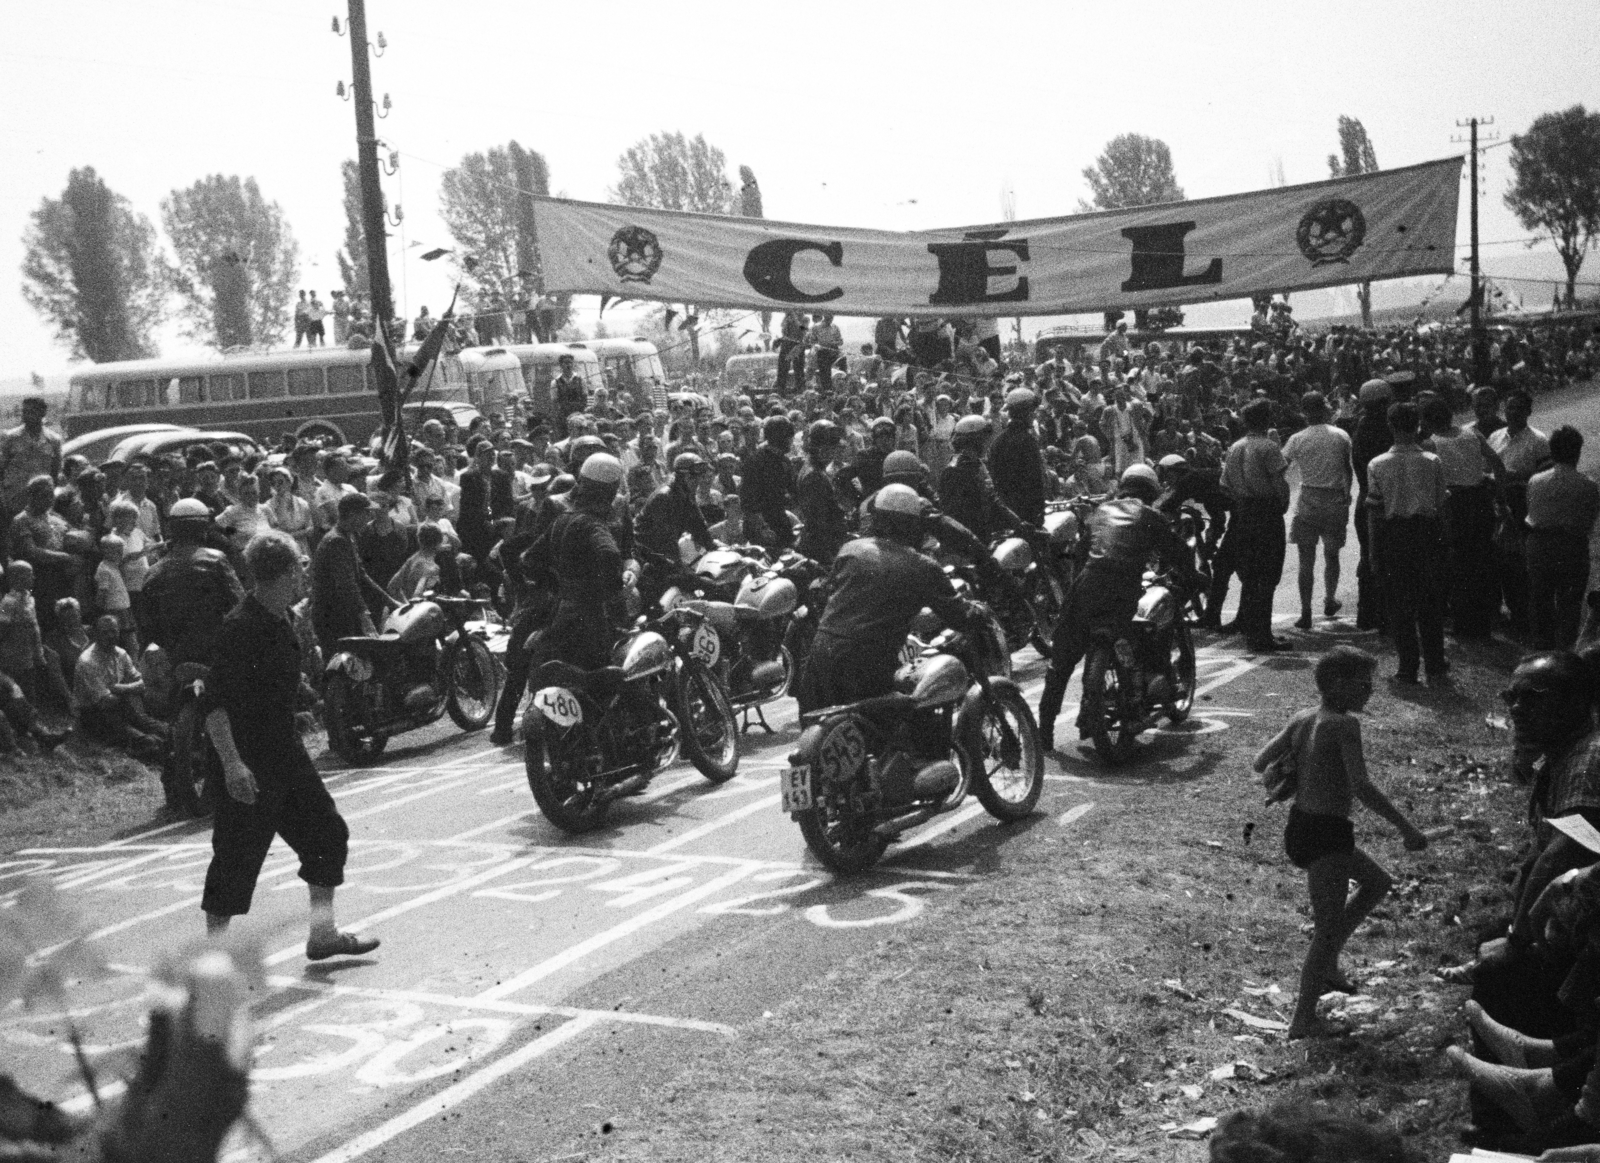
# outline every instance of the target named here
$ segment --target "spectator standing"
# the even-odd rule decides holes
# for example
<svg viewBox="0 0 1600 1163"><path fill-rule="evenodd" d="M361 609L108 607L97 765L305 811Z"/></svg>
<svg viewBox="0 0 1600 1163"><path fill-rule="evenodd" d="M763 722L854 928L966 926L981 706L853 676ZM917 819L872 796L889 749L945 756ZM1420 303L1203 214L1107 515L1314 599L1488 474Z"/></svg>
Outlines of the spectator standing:
<svg viewBox="0 0 1600 1163"><path fill-rule="evenodd" d="M842 352L843 340L841 329L835 324L833 315L824 313L818 316L815 325L807 336L807 342L812 346L819 389L827 396L831 396L834 389L833 372Z"/></svg>
<svg viewBox="0 0 1600 1163"><path fill-rule="evenodd" d="M361 568L357 543L372 516L372 501L364 494L353 491L338 499L336 524L320 541L313 559L311 603L313 626L325 656L330 657L340 638L370 635L376 633L368 604L381 609L390 603L382 588Z"/></svg>
<svg viewBox="0 0 1600 1163"><path fill-rule="evenodd" d="M21 425L0 435L0 507L8 527L12 518L26 507L28 486L35 477L46 476L54 483L62 473L62 436L43 425L49 408L41 397L26 397L21 404Z"/></svg>
<svg viewBox="0 0 1600 1163"><path fill-rule="evenodd" d="M130 654L137 654L140 649L132 612L131 598L122 571L125 549L123 539L115 534L106 534L99 541L100 559L94 574L95 607L100 616L110 616L116 620L120 640Z"/></svg>
<svg viewBox="0 0 1600 1163"><path fill-rule="evenodd" d="M135 462L129 466L123 477L124 490L117 499L129 501L137 510L139 527L147 541L153 545L162 542L162 514L155 501L149 494L150 477L148 468L143 462Z"/></svg>
<svg viewBox="0 0 1600 1163"><path fill-rule="evenodd" d="M1236 624L1252 652L1270 652L1288 648L1288 643L1272 635L1272 598L1281 576L1286 549L1283 515L1287 511L1289 490L1282 450L1267 434L1272 414L1270 402L1263 398L1251 400L1240 412L1246 433L1230 447L1223 470L1222 485L1232 499L1233 513L1220 553L1239 577L1241 590ZM1220 614L1220 596L1214 587L1213 596Z"/></svg>
<svg viewBox="0 0 1600 1163"><path fill-rule="evenodd" d="M791 372L797 391L805 389L805 360L807 333L807 316L802 312L790 311L784 314L780 326L780 334L776 341L778 361L776 374L775 391L781 395L788 393Z"/></svg>
<svg viewBox="0 0 1600 1163"><path fill-rule="evenodd" d="M326 346L326 338L324 321L328 313L326 306L313 290L307 308L307 347Z"/></svg>
<svg viewBox="0 0 1600 1163"><path fill-rule="evenodd" d="M1570 649L1576 641L1589 574L1589 540L1600 513L1600 486L1579 471L1578 464L1583 445L1583 435L1571 426L1561 426L1550 436L1548 444L1551 467L1535 474L1527 485L1526 539L1530 627L1536 649Z"/></svg>
<svg viewBox="0 0 1600 1163"><path fill-rule="evenodd" d="M60 670L49 667L33 594L34 574L27 562L10 563L6 570L7 592L0 599L0 669L14 681L26 703L33 705L38 703L41 683L47 687L64 708L71 707L70 697L61 680Z"/></svg>
<svg viewBox="0 0 1600 1163"><path fill-rule="evenodd" d="M1505 425L1488 435L1489 446L1501 459L1505 470L1501 483L1501 521L1496 535L1497 549L1496 553L1502 595L1513 631L1520 633L1528 630L1528 578L1526 552L1527 484L1535 473L1546 467L1550 461L1549 441L1545 434L1529 425L1533 400L1525 393L1517 390L1505 399Z"/></svg>
<svg viewBox="0 0 1600 1163"><path fill-rule="evenodd" d="M1005 397L1006 425L993 441L987 457L990 476L1002 502L1024 522L1037 528L1043 527L1045 515L1045 468L1041 449L1033 430L1033 419L1038 406L1038 396L1027 388L1015 387Z"/></svg>
<svg viewBox="0 0 1600 1163"><path fill-rule="evenodd" d="M555 425L558 437L565 438L573 434L568 429L568 417L584 412L588 405L587 386L582 378L575 373L575 360L571 355L563 354L558 359L558 374L550 387L555 413Z"/></svg>
<svg viewBox="0 0 1600 1163"><path fill-rule="evenodd" d="M1424 446L1437 455L1443 465L1448 498L1447 518L1443 523L1449 566L1448 604L1453 634L1459 639L1485 639L1491 634L1494 611L1499 599L1499 585L1494 562L1494 475L1500 461L1489 447L1486 437L1473 426L1456 426L1449 404L1435 395L1422 406L1423 423L1429 434Z"/></svg>
<svg viewBox="0 0 1600 1163"><path fill-rule="evenodd" d="M349 339L350 327L350 303L342 290L332 291L331 313L333 320L335 345L344 346Z"/></svg>
<svg viewBox="0 0 1600 1163"><path fill-rule="evenodd" d="M60 597L71 596L85 573L86 558L67 550L68 523L52 509L56 492L49 477L40 474L31 482L26 495L26 506L11 522L8 550L10 558L27 562L37 583L40 600L46 601L51 614L46 626L53 621L54 602Z"/></svg>
<svg viewBox="0 0 1600 1163"><path fill-rule="evenodd" d="M1392 442L1385 411L1392 401L1392 389L1386 381L1376 378L1361 385L1358 396L1359 409L1352 436L1353 463L1358 485L1356 504L1358 514L1366 514L1368 495L1368 466L1372 459L1389 448ZM1373 570L1368 521L1358 518L1356 527L1360 551L1357 574L1357 628L1363 630L1383 630L1384 622L1381 587Z"/></svg>
<svg viewBox="0 0 1600 1163"><path fill-rule="evenodd" d="M315 527L310 504L294 491L292 473L280 466L271 470L268 477L274 494L266 509L268 520L272 527L293 538L300 547L302 554L309 557L312 550L312 539Z"/></svg>
<svg viewBox="0 0 1600 1163"><path fill-rule="evenodd" d="M1394 445L1368 465L1368 516L1375 571L1383 586L1386 620L1398 654L1397 682L1417 684L1419 661L1430 680L1442 680L1449 668L1444 657L1441 523L1448 502L1443 467L1437 456L1419 447L1420 416L1414 403L1392 404L1387 413Z"/></svg>
<svg viewBox="0 0 1600 1163"><path fill-rule="evenodd" d="M209 935L225 932L233 916L248 912L259 872L275 836L281 836L300 859L299 877L309 885L310 927L305 953L309 960L362 955L378 947L378 940L338 931L333 910L335 888L343 882L349 832L301 741L295 718L302 651L287 612L300 598L304 580L298 547L284 535L268 532L246 547L254 583L251 592L225 622L219 640L219 658L204 689L200 708L206 730L220 760L222 787L217 789L211 859L202 900ZM337 531L326 538L348 542L345 532ZM347 500L340 505L354 513L355 503Z"/></svg>
<svg viewBox="0 0 1600 1163"><path fill-rule="evenodd" d="M419 314L413 324L413 337L416 342L423 342L432 330L437 321L432 318L426 305L422 305Z"/></svg>
<svg viewBox="0 0 1600 1163"><path fill-rule="evenodd" d="M1348 434L1331 424L1328 404L1321 392L1311 392L1302 397L1302 408L1308 426L1290 436L1282 451L1286 464L1299 470L1301 485L1295 514L1291 521L1291 540L1297 547L1299 559L1298 586L1302 613L1295 626L1306 631L1312 627L1312 601L1317 546L1320 541L1324 554L1324 615L1332 619L1342 606L1336 597L1340 576L1339 552L1346 540L1353 477L1352 444Z"/></svg>
<svg viewBox="0 0 1600 1163"><path fill-rule="evenodd" d="M294 309L294 318L295 340L293 346L298 349L307 338L309 323L309 304L306 291L302 289L298 293L298 300Z"/></svg>
<svg viewBox="0 0 1600 1163"><path fill-rule="evenodd" d="M400 603L420 598L439 588L441 573L437 558L443 544L442 532L436 523L425 521L417 529L417 549L405 561L389 580L385 588L390 597Z"/></svg>
<svg viewBox="0 0 1600 1163"><path fill-rule="evenodd" d="M87 737L125 749L140 759L161 755L168 729L148 716L143 704L144 682L128 651L119 644L120 627L117 618L108 612L97 619L92 643L78 656L74 669L73 694L80 723Z"/></svg>

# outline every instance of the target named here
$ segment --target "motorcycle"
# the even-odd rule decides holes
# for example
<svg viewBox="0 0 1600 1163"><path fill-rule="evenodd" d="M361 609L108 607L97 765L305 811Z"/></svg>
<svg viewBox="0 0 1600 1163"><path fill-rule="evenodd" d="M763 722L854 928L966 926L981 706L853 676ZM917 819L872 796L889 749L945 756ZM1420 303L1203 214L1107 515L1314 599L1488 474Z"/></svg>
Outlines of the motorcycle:
<svg viewBox="0 0 1600 1163"><path fill-rule="evenodd" d="M567 833L583 833L601 827L612 801L643 791L656 774L678 760L680 748L699 772L714 784L724 783L738 773L738 732L732 705L704 659L718 637L700 613L680 603L653 620L641 616L612 649L612 664L589 672L558 660L544 663L529 676L530 699L523 718L526 773L533 796L547 819Z"/></svg>
<svg viewBox="0 0 1600 1163"><path fill-rule="evenodd" d="M807 587L823 573L819 564L790 549L769 560L738 549L719 549L705 554L695 563L693 575L680 579L695 592L710 593L712 597L690 597L676 586L665 595L664 609L682 601L705 617L718 637L711 656L701 659L716 673L736 711L754 716L769 733L773 731L762 714L763 706L793 692L804 650L800 640L805 631L793 629L796 619L808 619L812 611L801 606L801 587Z"/></svg>
<svg viewBox="0 0 1600 1163"><path fill-rule="evenodd" d="M1220 538L1215 524L1209 520L1203 508L1193 501L1184 501L1172 520L1174 531L1189 553L1190 561L1201 581L1193 598L1193 605L1197 617L1203 618L1207 612L1212 574L1213 562Z"/></svg>
<svg viewBox="0 0 1600 1163"><path fill-rule="evenodd" d="M971 793L999 821L1018 821L1034 811L1043 788L1043 757L1033 713L1015 682L993 676L1003 644L994 633L944 630L896 672L894 693L804 713L801 737L781 778L781 809L798 823L807 846L823 864L838 873L858 873L875 865L893 839L934 816L955 810Z"/></svg>
<svg viewBox="0 0 1600 1163"><path fill-rule="evenodd" d="M405 603L388 613L378 635L341 638L325 669L324 718L331 750L348 763L360 763L380 755L393 735L431 724L447 713L459 728L471 732L485 727L492 716L499 687L499 674L482 630L468 630L468 622L481 615L484 600L437 596Z"/></svg>
<svg viewBox="0 0 1600 1163"><path fill-rule="evenodd" d="M1097 754L1108 764L1121 764L1132 755L1138 735L1166 717L1172 724L1184 721L1193 709L1196 681L1196 660L1191 626L1185 614L1193 599L1168 572L1147 574L1144 590L1127 634L1118 636L1106 631L1096 631L1085 664L1079 728L1091 738Z"/></svg>

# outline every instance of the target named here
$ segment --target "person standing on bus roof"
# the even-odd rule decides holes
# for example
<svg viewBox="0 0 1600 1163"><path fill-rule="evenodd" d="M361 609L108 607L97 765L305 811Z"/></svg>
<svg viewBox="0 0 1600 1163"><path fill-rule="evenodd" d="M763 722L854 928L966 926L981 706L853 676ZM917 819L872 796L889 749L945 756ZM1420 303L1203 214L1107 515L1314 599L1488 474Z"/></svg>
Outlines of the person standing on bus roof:
<svg viewBox="0 0 1600 1163"><path fill-rule="evenodd" d="M21 425L0 435L0 505L5 526L9 528L11 518L26 508L28 483L35 476L48 475L53 481L59 479L62 467L62 436L43 425L49 407L43 398L30 396L21 402Z"/></svg>
<svg viewBox="0 0 1600 1163"><path fill-rule="evenodd" d="M307 292L302 289L299 293L298 301L295 306L294 316L295 338L294 347L298 349L307 337L309 322L309 304L307 300Z"/></svg>
<svg viewBox="0 0 1600 1163"><path fill-rule="evenodd" d="M323 321L327 314L327 308L312 290L307 310L307 346L326 346L325 326Z"/></svg>
<svg viewBox="0 0 1600 1163"><path fill-rule="evenodd" d="M334 337L336 345L343 346L349 339L351 306L343 291L336 289L331 294L331 312L333 319Z"/></svg>
<svg viewBox="0 0 1600 1163"><path fill-rule="evenodd" d="M414 339L418 342L425 340L434 327L436 321L431 317L427 306L423 304L414 323Z"/></svg>

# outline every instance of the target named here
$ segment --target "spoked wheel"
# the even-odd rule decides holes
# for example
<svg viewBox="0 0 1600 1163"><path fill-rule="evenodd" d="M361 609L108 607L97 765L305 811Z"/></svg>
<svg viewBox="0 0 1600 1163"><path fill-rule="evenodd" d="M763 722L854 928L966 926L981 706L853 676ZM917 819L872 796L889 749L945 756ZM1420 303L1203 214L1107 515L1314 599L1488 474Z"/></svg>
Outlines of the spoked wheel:
<svg viewBox="0 0 1600 1163"><path fill-rule="evenodd" d="M1131 678L1118 660L1111 644L1102 642L1096 644L1089 654L1085 672L1082 704L1080 715L1087 725L1096 751L1107 764L1118 765L1130 758L1135 748L1138 731L1137 705L1131 689Z"/></svg>
<svg viewBox="0 0 1600 1163"><path fill-rule="evenodd" d="M965 745L959 750L962 763L970 765L968 773L972 790L985 809L995 818L1007 822L1023 819L1033 812L1042 792L1044 775L1043 754L1033 713L1020 692L1013 688L995 689L995 700L976 703L974 719L960 733Z"/></svg>
<svg viewBox="0 0 1600 1163"><path fill-rule="evenodd" d="M499 676L493 656L486 643L475 637L462 635L449 649L442 663L447 685L446 708L451 718L461 730L469 732L479 730L486 726L493 714L499 687Z"/></svg>
<svg viewBox="0 0 1600 1163"><path fill-rule="evenodd" d="M1166 714L1170 722L1177 723L1185 721L1192 711L1195 699L1196 677L1196 657L1191 629L1187 622L1180 620L1174 630L1170 661L1176 684L1173 700L1167 705Z"/></svg>
<svg viewBox="0 0 1600 1163"><path fill-rule="evenodd" d="M341 760L353 766L372 761L382 753L387 743L388 735L363 733L363 717L360 711L360 691L348 676L341 672L329 676L324 694L324 719L330 748Z"/></svg>
<svg viewBox="0 0 1600 1163"><path fill-rule="evenodd" d="M871 817L859 815L851 810L847 793L832 789L832 794L820 797L817 805L796 815L808 849L830 870L845 875L863 872L876 864L888 846L888 838L873 833Z"/></svg>
<svg viewBox="0 0 1600 1163"><path fill-rule="evenodd" d="M719 784L731 779L738 771L738 729L734 711L725 690L704 665L695 660L686 660L680 679L673 689L673 712L681 724L683 748L694 767L711 782Z"/></svg>
<svg viewBox="0 0 1600 1163"><path fill-rule="evenodd" d="M604 823L608 804L599 798L600 755L598 742L584 723L562 731L535 726L524 719L525 767L531 791L542 813L555 826L572 835L596 830Z"/></svg>

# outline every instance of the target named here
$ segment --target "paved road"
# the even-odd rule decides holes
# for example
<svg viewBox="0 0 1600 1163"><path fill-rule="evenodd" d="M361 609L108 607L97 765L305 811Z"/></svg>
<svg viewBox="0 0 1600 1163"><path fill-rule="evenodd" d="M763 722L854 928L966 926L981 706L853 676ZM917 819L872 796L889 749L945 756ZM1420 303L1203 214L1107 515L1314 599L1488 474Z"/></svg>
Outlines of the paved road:
<svg viewBox="0 0 1600 1163"><path fill-rule="evenodd" d="M1272 716L1284 660L1262 662L1225 643L1200 650L1201 710L1189 725L1151 737L1133 774L1107 775L1085 756L1050 763L1046 795L1033 822L1002 830L974 804L912 832L871 876L836 883L807 857L797 829L778 809L777 774L794 739L792 709L773 717L777 736L749 735L738 778L714 788L687 766L662 774L644 795L619 804L606 831L570 840L544 821L531 801L519 754L445 729L403 738L381 767L328 771L327 780L353 830L351 861L338 905L345 927L381 934L384 946L370 959L308 966L302 953L305 895L291 853L275 846L244 928L266 942L271 981L255 1011L261 1036L252 1096L256 1117L283 1158L331 1163L362 1158L417 1159L456 1154L535 1159L608 1119L625 1118L640 1084L663 1080L892 928L931 918L976 875L1027 850L1032 829L1070 829L1090 811L1114 811L1122 795L1169 795L1168 780L1228 761L1227 726L1257 712ZM0 858L0 901L37 879L51 879L94 926L93 940L116 969L111 979L77 988L75 1015L92 1059L140 1042L148 973L163 955L200 936L199 891L210 852L204 828L176 824L92 848L35 848ZM56 1015L0 1014L0 1041L11 1073L77 1109L87 1109ZM1277 600L1280 627L1297 616L1290 561ZM1043 665L1030 651L1017 659L1030 699L1036 699ZM230 1143L229 1160L268 1159L269 1151L241 1135ZM1307 648L1352 635L1348 622L1320 623ZM1552 425L1585 412L1574 399L1535 418ZM1346 604L1353 614L1354 537L1345 550Z"/></svg>

